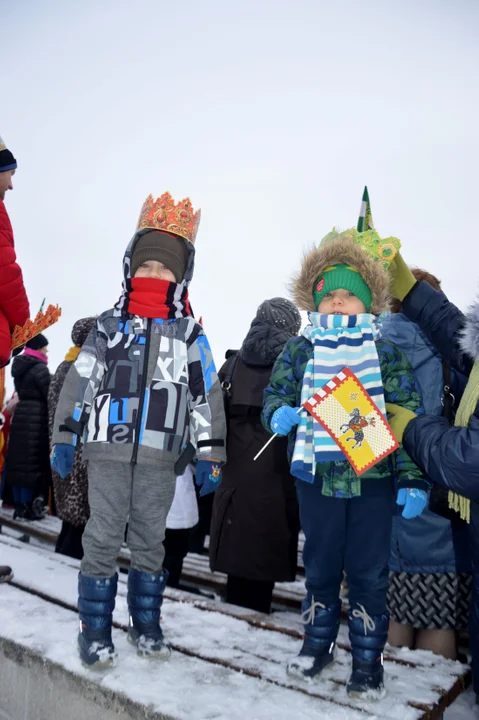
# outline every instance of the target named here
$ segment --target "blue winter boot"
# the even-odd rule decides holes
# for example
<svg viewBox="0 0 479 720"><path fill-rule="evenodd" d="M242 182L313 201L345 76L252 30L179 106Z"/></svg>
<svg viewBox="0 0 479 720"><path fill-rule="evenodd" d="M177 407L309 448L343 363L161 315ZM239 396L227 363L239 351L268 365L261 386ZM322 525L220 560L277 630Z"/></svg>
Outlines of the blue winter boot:
<svg viewBox="0 0 479 720"><path fill-rule="evenodd" d="M147 657L167 658L170 654L170 649L164 640L160 624L160 611L163 600L163 595L168 575L167 570L159 574L151 574L134 569L130 569L128 576L128 597L129 617L128 640L137 647L138 654Z"/></svg>
<svg viewBox="0 0 479 720"><path fill-rule="evenodd" d="M80 631L78 637L78 647L81 661L87 667L97 669L103 669L114 666L116 659L116 654L112 639L112 617L117 589L117 575L107 578L100 578L92 577L79 573L78 588L79 594L78 605L80 620Z"/></svg>
<svg viewBox="0 0 479 720"><path fill-rule="evenodd" d="M315 601L309 592L302 604L302 619L304 623L305 632L303 645L298 656L288 663L287 671L290 676L303 679L317 677L325 667L334 661L334 651L340 623L340 614L341 606L340 602L328 607L319 602Z"/></svg>
<svg viewBox="0 0 479 720"><path fill-rule="evenodd" d="M369 616L362 604L357 606L361 609L349 610L349 631L352 654L352 673L347 685L348 696L369 700L378 700L385 696L384 679L383 652L387 639L389 623L389 615Z"/></svg>

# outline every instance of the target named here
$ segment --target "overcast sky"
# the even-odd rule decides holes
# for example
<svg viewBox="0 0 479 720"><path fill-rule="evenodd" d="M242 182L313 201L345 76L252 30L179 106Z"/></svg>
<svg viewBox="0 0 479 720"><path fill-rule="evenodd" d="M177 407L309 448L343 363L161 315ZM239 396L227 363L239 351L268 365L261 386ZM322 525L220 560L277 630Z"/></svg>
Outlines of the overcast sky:
<svg viewBox="0 0 479 720"><path fill-rule="evenodd" d="M75 0L0 0L2 89L0 95L0 133L19 161L14 190L5 197L33 312L44 298L63 307L63 320L49 332L52 371L70 346L70 330L75 319L110 308L121 291L121 260L146 195L170 190L177 199L189 195L195 208L202 208L202 220L197 238L197 267L190 294L196 317L202 315L218 366L227 347L239 347L258 304L265 298L287 293L286 285L303 252L337 224L344 229L356 223L363 186L369 186L374 222L381 235L396 235L402 240L404 259L438 274L449 297L465 309L478 291L479 45L479 3L475 0L294 0L181 0Z"/></svg>

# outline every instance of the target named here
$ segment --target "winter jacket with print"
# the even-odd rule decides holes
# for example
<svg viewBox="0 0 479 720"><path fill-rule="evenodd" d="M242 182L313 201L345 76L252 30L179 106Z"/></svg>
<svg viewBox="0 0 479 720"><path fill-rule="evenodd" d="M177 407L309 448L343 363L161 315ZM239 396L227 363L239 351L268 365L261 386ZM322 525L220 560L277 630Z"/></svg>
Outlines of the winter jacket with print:
<svg viewBox="0 0 479 720"><path fill-rule="evenodd" d="M130 273L131 255L139 233L130 242L124 261L124 292L118 304L98 317L96 323L64 383L55 415L52 444L75 442L74 433L83 434L86 428L83 460L98 458L145 464L174 463L189 438L196 448L196 459L210 459L220 463L225 461L225 439L226 429L222 393L208 341L201 326L192 317L181 317L175 320L148 319L128 314L128 295L131 288ZM190 254L184 283L188 284L194 264L194 247L188 243Z"/></svg>
<svg viewBox="0 0 479 720"><path fill-rule="evenodd" d="M289 341L275 364L269 385L264 393L263 421L265 428L271 432L270 425L273 413L284 404L295 408L301 405L301 392L304 374L308 363L313 354L313 345L305 338L301 336ZM415 413L422 412L420 397L411 367L405 356L398 347L391 343L377 339L376 343L383 382L385 401L405 407ZM361 480L389 478L396 473L399 480L399 487L420 488L429 490L430 484L419 469L401 448L395 453L379 463L361 476ZM317 465L315 482L325 479L335 478L335 484L349 485L351 478L356 476L348 461L321 463ZM288 452L290 461L293 453L296 435L296 428L289 434Z"/></svg>

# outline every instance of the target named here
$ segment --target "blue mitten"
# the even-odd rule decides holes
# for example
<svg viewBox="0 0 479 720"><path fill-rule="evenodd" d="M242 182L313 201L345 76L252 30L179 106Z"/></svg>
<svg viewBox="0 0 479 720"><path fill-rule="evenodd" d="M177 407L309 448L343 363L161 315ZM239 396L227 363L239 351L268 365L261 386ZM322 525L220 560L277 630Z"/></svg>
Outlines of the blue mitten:
<svg viewBox="0 0 479 720"><path fill-rule="evenodd" d="M220 485L222 478L221 464L212 461L200 460L196 466L196 484L201 488L200 495L202 497L215 491Z"/></svg>
<svg viewBox="0 0 479 720"><path fill-rule="evenodd" d="M428 495L424 490L416 488L402 488L398 491L397 502L398 505L404 505L402 516L406 519L411 519L420 516L426 507L428 500Z"/></svg>
<svg viewBox="0 0 479 720"><path fill-rule="evenodd" d="M75 451L75 447L73 445L65 444L56 444L53 448L51 456L51 465L54 471L55 471L64 479L72 471Z"/></svg>
<svg viewBox="0 0 479 720"><path fill-rule="evenodd" d="M295 408L285 405L277 409L274 413L271 420L271 428L274 433L284 436L288 435L292 428L298 424L300 420L298 412L300 408Z"/></svg>

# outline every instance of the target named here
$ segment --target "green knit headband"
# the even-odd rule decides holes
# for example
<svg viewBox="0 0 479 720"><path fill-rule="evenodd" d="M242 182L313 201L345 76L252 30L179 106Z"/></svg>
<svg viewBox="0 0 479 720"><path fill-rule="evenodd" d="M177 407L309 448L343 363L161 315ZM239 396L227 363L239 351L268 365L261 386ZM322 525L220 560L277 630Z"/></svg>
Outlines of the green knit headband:
<svg viewBox="0 0 479 720"><path fill-rule="evenodd" d="M343 264L328 267L323 272L315 281L313 289L313 296L315 307L318 307L325 294L340 289L345 289L352 293L364 303L367 312L369 312L372 302L372 294L370 289L358 271L351 266Z"/></svg>

